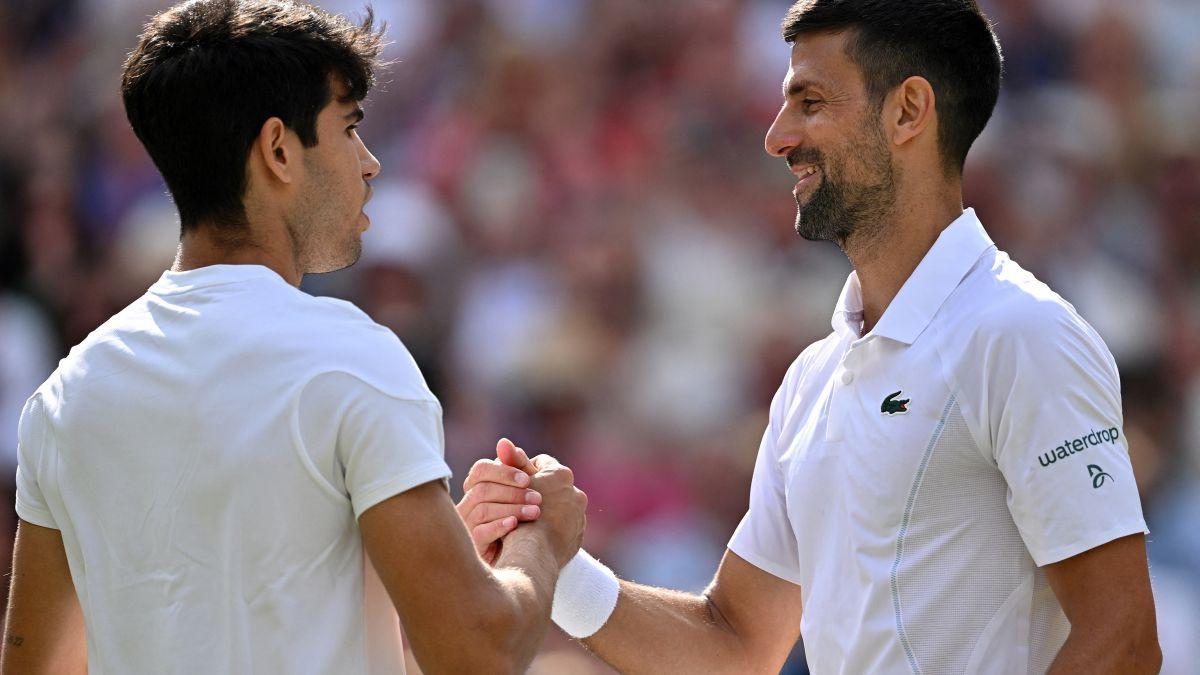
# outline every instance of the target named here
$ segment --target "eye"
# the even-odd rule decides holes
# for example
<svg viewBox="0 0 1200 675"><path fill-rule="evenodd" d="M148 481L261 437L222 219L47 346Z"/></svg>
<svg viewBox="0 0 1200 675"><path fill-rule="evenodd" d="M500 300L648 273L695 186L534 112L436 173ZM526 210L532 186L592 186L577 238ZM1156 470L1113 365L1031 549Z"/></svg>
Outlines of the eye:
<svg viewBox="0 0 1200 675"><path fill-rule="evenodd" d="M347 127L346 132L347 136L352 136L356 131L359 125L357 123Z"/></svg>
<svg viewBox="0 0 1200 675"><path fill-rule="evenodd" d="M810 111L816 106L823 102L819 99L807 98L801 101L801 105L806 111Z"/></svg>

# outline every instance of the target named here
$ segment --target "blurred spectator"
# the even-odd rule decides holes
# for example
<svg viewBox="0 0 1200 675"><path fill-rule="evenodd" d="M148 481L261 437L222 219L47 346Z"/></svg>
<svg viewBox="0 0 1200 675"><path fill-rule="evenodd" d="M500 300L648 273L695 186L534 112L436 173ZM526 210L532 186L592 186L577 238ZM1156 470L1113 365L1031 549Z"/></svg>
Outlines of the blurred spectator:
<svg viewBox="0 0 1200 675"><path fill-rule="evenodd" d="M787 0L375 0L375 10L391 27L388 57L397 60L369 101L362 132L382 160L362 262L347 271L305 279L305 290L350 298L405 340L445 407L447 458L459 476L502 435L571 463L592 500L587 547L631 578L694 590L705 583L745 507L750 473L768 402L789 363L807 343L824 335L848 265L836 249L795 238L789 172L762 152L762 136L777 108L788 52L777 31ZM1123 372L1126 430L1146 505L1166 673L1195 672L1200 641L1200 315L1200 46L1200 5L1192 0L986 0L1007 57L1007 80L995 119L968 159L965 191L999 245L1062 292L1105 337ZM66 349L144 289L172 259L178 222L158 175L128 128L117 93L121 61L145 19L166 0L0 0L0 434L0 455L11 476L19 406ZM611 672L555 635L530 672ZM327 0L328 8L359 13L358 0ZM804 672L798 656L788 672Z"/></svg>

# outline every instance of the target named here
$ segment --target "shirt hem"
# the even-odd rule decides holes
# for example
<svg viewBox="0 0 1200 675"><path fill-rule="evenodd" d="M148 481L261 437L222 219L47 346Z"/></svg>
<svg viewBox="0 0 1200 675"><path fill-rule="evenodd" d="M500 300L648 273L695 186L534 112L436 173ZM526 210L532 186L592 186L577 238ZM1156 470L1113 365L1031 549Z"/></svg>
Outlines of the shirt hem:
<svg viewBox="0 0 1200 675"><path fill-rule="evenodd" d="M358 492L351 497L355 518L359 518L368 509L389 498L425 483L435 480L447 481L452 474L448 466L444 462L425 464L402 474L386 482Z"/></svg>
<svg viewBox="0 0 1200 675"><path fill-rule="evenodd" d="M755 553L743 550L740 543L731 541L727 547L732 552L753 565L779 578L794 584L798 586L802 586L798 576L792 573L784 566Z"/></svg>
<svg viewBox="0 0 1200 675"><path fill-rule="evenodd" d="M1144 522L1137 523L1128 523L1121 526L1110 528L1094 535L1079 539L1069 544L1057 547L1041 553L1036 553L1030 548L1030 553L1038 567L1056 563L1115 540L1122 537L1137 534L1148 534L1149 531Z"/></svg>
<svg viewBox="0 0 1200 675"><path fill-rule="evenodd" d="M60 530L59 526L54 521L52 514L47 510L36 507L21 499L19 492L16 501L16 512L20 519L35 525L51 529Z"/></svg>

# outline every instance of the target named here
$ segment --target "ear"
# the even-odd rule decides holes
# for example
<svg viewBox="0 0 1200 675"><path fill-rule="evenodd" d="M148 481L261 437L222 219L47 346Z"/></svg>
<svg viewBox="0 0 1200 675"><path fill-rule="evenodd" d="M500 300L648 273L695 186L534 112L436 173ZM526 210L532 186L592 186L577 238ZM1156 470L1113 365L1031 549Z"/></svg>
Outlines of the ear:
<svg viewBox="0 0 1200 675"><path fill-rule="evenodd" d="M264 122L252 147L252 153L261 161L267 176L288 184L292 183L296 178L299 155L295 136L278 117L271 117Z"/></svg>
<svg viewBox="0 0 1200 675"><path fill-rule="evenodd" d="M895 146L902 146L929 130L935 131L936 110L935 106L936 98L932 87L928 80L919 76L910 76L890 94L884 120L887 126L885 130Z"/></svg>

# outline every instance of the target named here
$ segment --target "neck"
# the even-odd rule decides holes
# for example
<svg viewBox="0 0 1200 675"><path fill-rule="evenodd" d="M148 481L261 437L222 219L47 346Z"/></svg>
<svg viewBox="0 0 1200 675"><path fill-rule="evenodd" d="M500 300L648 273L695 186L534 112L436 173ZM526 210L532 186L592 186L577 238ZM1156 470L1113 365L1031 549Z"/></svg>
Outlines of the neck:
<svg viewBox="0 0 1200 675"><path fill-rule="evenodd" d="M929 192L909 191L910 199L898 200L886 223L861 223L853 235L843 243L843 248L857 273L861 289L864 315L862 334L868 333L876 324L901 288L928 252L942 231L962 213L961 193L955 185L933 195ZM907 194L901 189L898 194Z"/></svg>
<svg viewBox="0 0 1200 675"><path fill-rule="evenodd" d="M184 271L217 264L255 264L264 266L274 271L293 286L299 286L304 275L289 243L261 241L255 234L256 228L250 227L232 233L227 233L216 227L200 225L188 229L181 238L176 257L171 269L175 271Z"/></svg>

